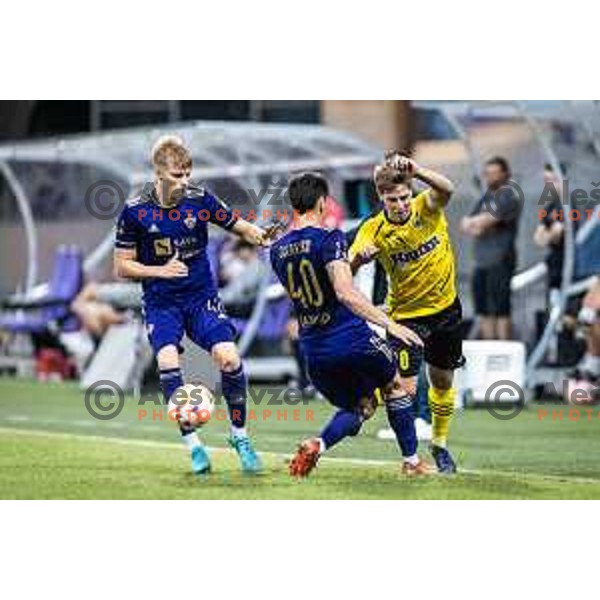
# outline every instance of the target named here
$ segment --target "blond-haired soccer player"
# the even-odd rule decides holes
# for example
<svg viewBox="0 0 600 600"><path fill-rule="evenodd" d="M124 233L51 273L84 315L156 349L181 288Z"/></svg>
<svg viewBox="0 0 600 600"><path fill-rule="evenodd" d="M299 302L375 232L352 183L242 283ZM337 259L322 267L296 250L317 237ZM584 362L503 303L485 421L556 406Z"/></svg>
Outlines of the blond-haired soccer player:
<svg viewBox="0 0 600 600"><path fill-rule="evenodd" d="M363 223L350 250L350 260L354 273L362 265L376 258L386 270L390 283L387 305L390 317L395 321L414 330L423 339L424 347L408 346L400 340L390 340L397 351L404 389L414 400L416 393L416 379L424 359L427 364L430 383L428 398L432 416L432 454L441 473L454 473L457 467L446 446L450 421L454 411L455 393L453 386L453 371L464 363L462 352L462 312L455 281L455 262L444 210L453 193L453 185L445 176L423 167L405 156L392 152L387 154L385 163L375 168L374 176L377 192L383 204L383 211ZM414 196L412 185L413 177L430 187Z"/></svg>
<svg viewBox="0 0 600 600"><path fill-rule="evenodd" d="M221 372L222 391L228 406L231 423L230 445L238 452L243 471L256 473L262 467L245 430L247 381L234 340L235 328L224 312L207 256L208 222L213 223L256 245L265 244L269 238L267 233L253 224L235 217L229 208L208 191L191 183L192 159L191 153L179 137L169 136L160 139L153 148L151 158L155 175L154 182L146 185L140 195L127 202L118 220L114 258L116 276L142 281L144 295L144 317L150 342L156 355L160 374L161 389L167 402L176 390L184 384L179 359L180 344L184 333L195 343L210 353ZM193 473L202 474L210 471L209 457L192 426L180 424L181 434L191 453Z"/></svg>

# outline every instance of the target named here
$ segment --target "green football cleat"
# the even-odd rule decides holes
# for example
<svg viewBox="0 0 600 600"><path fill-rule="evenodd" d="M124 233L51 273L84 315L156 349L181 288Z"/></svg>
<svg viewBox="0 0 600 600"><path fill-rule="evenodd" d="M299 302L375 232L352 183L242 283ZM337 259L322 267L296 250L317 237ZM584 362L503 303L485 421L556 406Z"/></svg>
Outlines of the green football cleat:
<svg viewBox="0 0 600 600"><path fill-rule="evenodd" d="M246 437L231 436L228 440L229 444L238 454L243 472L248 473L259 473L262 469L262 465L259 457L253 449L250 439Z"/></svg>
<svg viewBox="0 0 600 600"><path fill-rule="evenodd" d="M197 446L192 449L191 454L192 466L192 470L195 475L201 475L208 474L211 469L210 460L208 454L203 446Z"/></svg>

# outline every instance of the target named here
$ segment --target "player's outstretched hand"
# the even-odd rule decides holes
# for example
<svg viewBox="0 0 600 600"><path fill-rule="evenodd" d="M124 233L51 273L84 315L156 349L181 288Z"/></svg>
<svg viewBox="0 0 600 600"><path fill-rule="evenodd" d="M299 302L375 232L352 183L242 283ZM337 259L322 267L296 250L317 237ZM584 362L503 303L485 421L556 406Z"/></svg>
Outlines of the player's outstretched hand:
<svg viewBox="0 0 600 600"><path fill-rule="evenodd" d="M287 225L282 222L275 222L267 227L261 235L259 235L257 239L258 245L265 247L269 247L273 243L277 237L287 229Z"/></svg>
<svg viewBox="0 0 600 600"><path fill-rule="evenodd" d="M370 263L378 255L380 251L377 247L373 245L369 245L361 251L356 254L356 258L355 260L359 266L361 266Z"/></svg>
<svg viewBox="0 0 600 600"><path fill-rule="evenodd" d="M387 329L388 334L410 346L423 346L423 342L419 336L411 329L394 322L390 322Z"/></svg>
<svg viewBox="0 0 600 600"><path fill-rule="evenodd" d="M179 253L177 250L174 255L166 264L161 267L159 276L163 278L173 278L188 277L188 268L183 262L179 260Z"/></svg>

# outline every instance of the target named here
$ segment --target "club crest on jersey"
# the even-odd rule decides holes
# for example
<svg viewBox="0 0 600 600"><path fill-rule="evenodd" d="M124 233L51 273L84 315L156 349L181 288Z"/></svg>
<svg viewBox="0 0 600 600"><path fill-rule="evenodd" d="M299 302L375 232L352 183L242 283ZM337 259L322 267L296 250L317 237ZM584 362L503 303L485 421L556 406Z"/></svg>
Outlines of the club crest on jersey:
<svg viewBox="0 0 600 600"><path fill-rule="evenodd" d="M190 214L184 219L184 223L188 229L192 229L196 226L197 220L196 216Z"/></svg>
<svg viewBox="0 0 600 600"><path fill-rule="evenodd" d="M171 238L161 238L154 241L154 245L155 255L158 257L170 256L173 254L171 242Z"/></svg>

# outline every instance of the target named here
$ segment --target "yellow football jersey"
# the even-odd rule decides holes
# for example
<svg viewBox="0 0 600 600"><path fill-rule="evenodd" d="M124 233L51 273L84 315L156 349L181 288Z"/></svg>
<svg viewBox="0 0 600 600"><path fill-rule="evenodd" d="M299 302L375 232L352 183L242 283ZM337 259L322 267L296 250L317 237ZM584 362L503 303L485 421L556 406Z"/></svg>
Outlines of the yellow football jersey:
<svg viewBox="0 0 600 600"><path fill-rule="evenodd" d="M366 221L360 228L350 251L351 257L360 252L369 245L375 245L380 251L378 257L388 276L389 282L389 291L387 300L390 316L395 320L424 316L434 314L448 307L455 301L457 293L455 278L455 259L449 235L447 221L443 210L430 210L427 204L428 191L423 191L412 200L411 215L406 223L400 224L389 221L383 211Z"/></svg>

